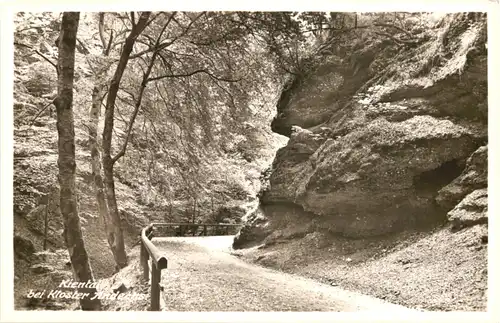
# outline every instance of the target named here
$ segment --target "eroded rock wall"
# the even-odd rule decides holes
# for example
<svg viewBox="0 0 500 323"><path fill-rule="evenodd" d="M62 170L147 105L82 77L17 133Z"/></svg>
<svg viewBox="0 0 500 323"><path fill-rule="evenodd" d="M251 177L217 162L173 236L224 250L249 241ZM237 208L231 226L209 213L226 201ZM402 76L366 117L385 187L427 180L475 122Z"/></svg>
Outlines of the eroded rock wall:
<svg viewBox="0 0 500 323"><path fill-rule="evenodd" d="M412 46L399 46L387 41L375 41L363 48L353 47L342 56L335 53L321 53L311 59L314 63L309 73L293 80L285 88L277 106L278 114L272 124L273 131L290 137L288 144L277 152L267 188L261 195L260 215L253 217L234 242L239 247L252 240L268 241L274 232L303 224L292 236L323 230L354 238L379 235L411 229L434 227L449 220L458 221L485 216L484 202L486 194L487 150L487 71L486 15L453 14L445 16L427 35L414 34L419 44ZM463 215L464 209L473 204L475 215ZM252 237L252 228L260 232Z"/></svg>

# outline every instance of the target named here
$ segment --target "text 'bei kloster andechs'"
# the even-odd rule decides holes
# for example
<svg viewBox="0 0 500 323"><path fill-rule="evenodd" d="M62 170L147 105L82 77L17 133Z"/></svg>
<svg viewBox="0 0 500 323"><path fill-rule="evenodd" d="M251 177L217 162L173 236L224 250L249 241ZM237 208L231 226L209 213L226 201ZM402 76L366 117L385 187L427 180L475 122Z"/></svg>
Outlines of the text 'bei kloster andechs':
<svg viewBox="0 0 500 323"><path fill-rule="evenodd" d="M148 296L147 294L131 293L122 293L118 291L114 292L106 292L99 288L99 282L91 281L83 282L79 282L71 280L63 280L59 285L57 289L38 291L30 290L26 296L28 298L41 298L64 299L96 299L119 300L125 299L138 300L145 300ZM85 292L79 291L76 289L93 289L93 292ZM68 291L67 289L73 289L72 291Z"/></svg>

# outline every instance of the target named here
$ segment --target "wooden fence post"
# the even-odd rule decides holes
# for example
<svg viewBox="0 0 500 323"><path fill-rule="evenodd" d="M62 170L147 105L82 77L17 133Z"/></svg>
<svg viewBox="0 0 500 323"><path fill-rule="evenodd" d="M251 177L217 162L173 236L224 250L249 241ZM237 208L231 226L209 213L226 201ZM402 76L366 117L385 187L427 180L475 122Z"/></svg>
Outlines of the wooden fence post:
<svg viewBox="0 0 500 323"><path fill-rule="evenodd" d="M141 265L143 269L143 278L147 281L149 278L149 255L147 250L143 242L141 240L141 244L140 259Z"/></svg>
<svg viewBox="0 0 500 323"><path fill-rule="evenodd" d="M152 269L151 290L151 311L159 311L160 309L160 286L159 286L161 278L161 272L160 270L154 262L152 262Z"/></svg>
<svg viewBox="0 0 500 323"><path fill-rule="evenodd" d="M44 252L47 248L48 232L48 205L49 204L45 205L44 223L44 233L43 248Z"/></svg>

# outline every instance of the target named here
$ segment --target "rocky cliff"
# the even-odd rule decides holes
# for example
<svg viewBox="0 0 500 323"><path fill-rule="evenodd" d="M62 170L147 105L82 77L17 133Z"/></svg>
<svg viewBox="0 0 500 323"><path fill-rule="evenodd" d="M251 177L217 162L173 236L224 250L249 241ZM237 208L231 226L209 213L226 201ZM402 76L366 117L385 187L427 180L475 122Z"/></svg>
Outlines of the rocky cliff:
<svg viewBox="0 0 500 323"><path fill-rule="evenodd" d="M327 46L308 60L308 72L297 76L286 84L277 106L277 116L272 123L272 130L290 138L288 144L277 152L265 191L261 192L260 205L235 240L234 247L239 248L258 243L301 237L320 231L351 238L364 238L417 229L428 230L452 221L454 229L477 224L487 226L487 63L486 16L482 14L458 14L444 16L428 29L413 28L404 43L381 37L359 38L355 30L345 35L346 41Z"/></svg>

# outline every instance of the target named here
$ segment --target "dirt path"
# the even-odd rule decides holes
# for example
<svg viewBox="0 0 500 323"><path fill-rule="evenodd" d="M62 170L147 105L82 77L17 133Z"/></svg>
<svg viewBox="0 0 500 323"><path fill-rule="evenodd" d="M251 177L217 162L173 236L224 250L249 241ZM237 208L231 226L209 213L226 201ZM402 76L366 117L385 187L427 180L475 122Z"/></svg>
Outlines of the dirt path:
<svg viewBox="0 0 500 323"><path fill-rule="evenodd" d="M154 238L154 243L167 254L170 267L162 272L162 284L165 288L163 295L167 311L174 311L365 311L413 311L402 306L391 304L369 296L346 291L340 288L316 282L312 280L249 264L230 254L231 236L215 237Z"/></svg>

